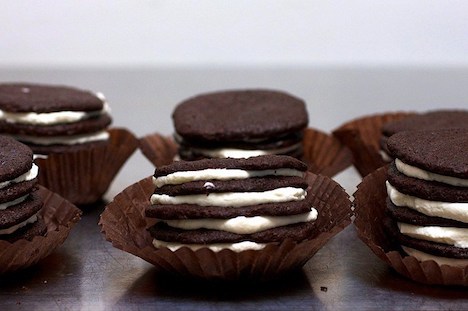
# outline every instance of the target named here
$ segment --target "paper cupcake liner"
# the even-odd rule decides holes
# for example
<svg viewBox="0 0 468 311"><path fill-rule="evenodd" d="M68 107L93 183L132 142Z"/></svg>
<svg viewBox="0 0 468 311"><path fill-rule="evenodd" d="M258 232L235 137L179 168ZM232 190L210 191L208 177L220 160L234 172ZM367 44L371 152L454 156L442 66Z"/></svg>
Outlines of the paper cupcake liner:
<svg viewBox="0 0 468 311"><path fill-rule="evenodd" d="M109 129L110 136L108 144L84 150L62 153L51 154L45 159L39 158L34 161L40 168L38 183L59 194L71 202L80 205L93 203L100 200L109 187L113 179L126 161L136 149L138 145L138 141L136 137L126 129Z"/></svg>
<svg viewBox="0 0 468 311"><path fill-rule="evenodd" d="M333 131L333 135L336 137L351 150L354 158L354 164L361 176L365 176L387 163L383 160L379 152L380 148L379 142L381 137L381 131L382 125L388 122L399 120L414 114L411 112L396 112L394 113L387 113L376 115L366 116L346 123Z"/></svg>
<svg viewBox="0 0 468 311"><path fill-rule="evenodd" d="M307 128L304 133L303 144L304 155L302 160L308 164L311 172L331 177L343 170L352 165L352 155L348 148L342 144L339 140L332 136L312 128ZM173 160L177 153L178 146L171 137L166 137L156 133L144 137L140 139L140 149L145 156L153 165L158 166L170 164Z"/></svg>
<svg viewBox="0 0 468 311"><path fill-rule="evenodd" d="M155 133L142 137L139 141L139 145L140 149L145 157L156 167L169 164L173 162L174 158L178 152L178 145L171 136L163 136L157 133Z"/></svg>
<svg viewBox="0 0 468 311"><path fill-rule="evenodd" d="M50 191L44 187L40 186L38 191L44 202L44 205L40 213L47 227L47 234L44 236L36 236L30 241L24 239L11 243L6 241L0 240L0 273L10 272L25 268L35 264L40 260L46 257L60 245L64 242L73 226L80 220L81 211L68 201L57 194Z"/></svg>
<svg viewBox="0 0 468 311"><path fill-rule="evenodd" d="M385 182L387 174L387 165L365 177L354 195L355 199L354 203L355 207L355 219L354 223L360 239L382 260L388 264L399 273L415 281L426 284L453 285L468 286L468 266L463 269L444 265L440 266L432 260L420 262L414 257L407 255L400 251L399 245L392 241L385 232L383 222L386 216L385 214L387 191L386 193Z"/></svg>
<svg viewBox="0 0 468 311"><path fill-rule="evenodd" d="M298 243L288 239L280 243L272 243L262 250L256 251L250 250L237 253L230 250L223 250L216 253L206 248L193 251L185 247L181 248L174 252L165 247L157 249L152 245L152 238L147 229L155 220L144 217L144 209L150 204L149 199L154 189L150 176L128 187L110 202L101 216L99 224L107 240L111 242L117 248L135 255L153 264L160 271L206 279L235 280L245 278L253 278L262 280L274 278L303 265L332 237L342 230L350 223L351 213L351 204L343 188L328 177L316 175L309 173L307 178L310 185L310 191L314 196L314 205L320 213L316 223L316 231L307 239Z"/></svg>

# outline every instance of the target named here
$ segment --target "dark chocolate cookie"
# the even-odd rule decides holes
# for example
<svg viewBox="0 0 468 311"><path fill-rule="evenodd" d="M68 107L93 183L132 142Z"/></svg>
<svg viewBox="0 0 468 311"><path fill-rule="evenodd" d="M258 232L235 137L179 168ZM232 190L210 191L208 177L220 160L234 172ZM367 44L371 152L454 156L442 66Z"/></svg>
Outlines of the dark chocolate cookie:
<svg viewBox="0 0 468 311"><path fill-rule="evenodd" d="M103 109L103 101L91 92L65 86L58 86L34 84L22 83L12 83L10 84L0 84L0 110L11 112L32 112L41 113L63 111L97 111Z"/></svg>
<svg viewBox="0 0 468 311"><path fill-rule="evenodd" d="M26 220L38 212L42 208L43 204L42 200L40 196L37 192L33 192L26 200L20 203L3 210L0 210L0 229L8 228L20 223Z"/></svg>
<svg viewBox="0 0 468 311"><path fill-rule="evenodd" d="M388 219L384 222L385 230L397 240L398 240L401 245L416 249L426 253L441 257L461 259L468 259L468 248L462 248L445 244L413 238L400 233L396 224Z"/></svg>
<svg viewBox="0 0 468 311"><path fill-rule="evenodd" d="M21 228L13 233L8 235L0 235L0 239L13 243L21 239L29 240L30 241L36 236L44 236L47 232L47 227L44 221L40 216L37 221L22 228Z"/></svg>
<svg viewBox="0 0 468 311"><path fill-rule="evenodd" d="M238 216L243 216L250 217L262 215L263 216L279 216L292 215L309 212L313 204L313 196L308 194L304 200L279 203L268 203L248 206L234 207L230 208L215 206L203 206L188 204L169 205L165 204L152 205L146 209L146 216L149 217L163 219L189 219L212 218L223 219L232 218Z"/></svg>
<svg viewBox="0 0 468 311"><path fill-rule="evenodd" d="M151 236L159 240L165 241L176 242L186 244L201 244L224 243L233 243L245 241L251 241L261 243L281 242L288 238L297 241L301 241L310 237L316 226L316 222L306 222L293 224L274 228L251 234L238 234L229 232L214 230L203 229L193 230L184 230L170 227L163 222L159 222L149 229Z"/></svg>
<svg viewBox="0 0 468 311"><path fill-rule="evenodd" d="M282 92L267 90L239 90L235 91L228 91L205 94L188 99L177 106L173 114L175 130L185 140L192 143L201 142L208 142L247 141L255 139L263 139L300 131L306 127L308 122L308 116L304 102L300 99Z"/></svg>
<svg viewBox="0 0 468 311"><path fill-rule="evenodd" d="M23 196L35 190L35 186L37 182L37 178L35 178L35 179L18 183L10 184L9 186L0 189L0 203L3 203L11 201Z"/></svg>
<svg viewBox="0 0 468 311"><path fill-rule="evenodd" d="M421 114L417 114L403 119L384 124L382 128L382 132L384 135L389 137L394 134L402 131L415 130L430 130L454 128L468 128L468 110L438 110Z"/></svg>
<svg viewBox="0 0 468 311"><path fill-rule="evenodd" d="M449 227L468 228L468 223L465 223L445 218L428 216L408 207L401 207L394 205L387 197L387 207L386 211L388 215L396 221L419 226L432 226Z"/></svg>
<svg viewBox="0 0 468 311"><path fill-rule="evenodd" d="M285 187L293 187L306 189L308 185L304 178L300 177L278 176L270 176L266 177L262 177L237 180L228 180L196 181L175 185L167 185L155 189L154 194L166 194L171 196L175 196L191 194L207 194L214 193L237 192L258 192L272 190Z"/></svg>
<svg viewBox="0 0 468 311"><path fill-rule="evenodd" d="M448 185L440 182L430 181L409 177L403 174L397 170L396 166L393 161L389 166L387 177L390 184L396 188L399 192L426 200L448 202L468 202L468 188Z"/></svg>
<svg viewBox="0 0 468 311"><path fill-rule="evenodd" d="M264 170L286 168L294 169L305 172L308 169L306 164L294 158L287 156L282 156L266 155L268 156L263 156L240 159L227 158L223 159L206 159L195 161L177 161L166 166L162 166L155 169L154 177L164 176L179 171L193 171L207 169L231 169L254 170Z"/></svg>
<svg viewBox="0 0 468 311"><path fill-rule="evenodd" d="M465 179L468 179L468 154L467 150L468 142L468 129L450 129L446 130L412 131L400 132L390 137L387 144L390 152L394 158L398 158L405 163L433 173Z"/></svg>
<svg viewBox="0 0 468 311"><path fill-rule="evenodd" d="M0 182L8 181L16 178L27 172L31 169L33 162L33 153L31 149L25 145L17 141L12 138L0 135Z"/></svg>

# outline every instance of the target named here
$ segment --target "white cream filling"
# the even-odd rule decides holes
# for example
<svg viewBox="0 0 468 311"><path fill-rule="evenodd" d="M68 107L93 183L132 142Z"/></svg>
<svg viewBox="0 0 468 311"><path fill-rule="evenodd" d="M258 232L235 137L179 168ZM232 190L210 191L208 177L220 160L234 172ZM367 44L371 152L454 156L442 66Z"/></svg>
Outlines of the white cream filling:
<svg viewBox="0 0 468 311"><path fill-rule="evenodd" d="M408 207L426 215L451 219L463 222L468 223L468 203L457 203L433 201L423 199L401 193L396 189L387 181L386 183L388 196L394 205Z"/></svg>
<svg viewBox="0 0 468 311"><path fill-rule="evenodd" d="M461 248L468 248L468 229L466 228L449 227L431 226L419 226L403 223L397 222L398 226L401 233L410 237L418 239L423 240L441 243Z"/></svg>
<svg viewBox="0 0 468 311"><path fill-rule="evenodd" d="M410 165L405 163L398 159L395 159L395 163L398 171L407 176L425 180L430 181L435 181L455 186L468 187L468 180L460 178L449 176L442 175L430 172Z"/></svg>
<svg viewBox="0 0 468 311"><path fill-rule="evenodd" d="M29 194L27 194L14 200L8 202L0 203L0 211L3 210L4 210L11 206L18 204L22 202L27 198Z"/></svg>
<svg viewBox="0 0 468 311"><path fill-rule="evenodd" d="M0 189L4 188L12 184L21 182L28 181L35 179L37 177L39 169L37 165L33 163L31 169L27 172L19 176L14 179L8 181L0 182Z"/></svg>
<svg viewBox="0 0 468 311"><path fill-rule="evenodd" d="M79 135L69 136L59 136L43 137L24 135L10 135L20 141L28 143L32 143L38 145L52 145L56 144L65 145L72 145L79 144L96 141L108 140L110 136L108 132L104 130L96 133Z"/></svg>
<svg viewBox="0 0 468 311"><path fill-rule="evenodd" d="M96 116L110 113L110 109L108 104L104 101L102 110L89 112L83 111L69 111L49 112L45 113L23 112L8 112L0 110L0 120L4 120L10 123L15 123L35 125L45 126L49 125L74 123L75 122Z"/></svg>
<svg viewBox="0 0 468 311"><path fill-rule="evenodd" d="M236 169L208 169L193 171L181 171L172 173L165 176L153 177L154 186L161 187L167 184L180 184L193 181L204 180L222 180L245 179L254 177L273 176L296 176L300 177L304 176L304 172L293 169L280 168L282 169L273 169L257 171Z"/></svg>
<svg viewBox="0 0 468 311"><path fill-rule="evenodd" d="M4 229L0 229L0 235L3 235L10 234L27 225L28 224L33 223L37 221L37 213L26 220L20 223L8 228Z"/></svg>
<svg viewBox="0 0 468 311"><path fill-rule="evenodd" d="M255 216L251 217L239 216L229 219L192 219L170 220L163 220L171 227L187 230L194 230L203 228L208 229L230 232L238 234L250 234L274 228L288 225L303 222L315 221L317 219L318 213L315 208L311 208L310 212L295 215L283 216Z"/></svg>
<svg viewBox="0 0 468 311"><path fill-rule="evenodd" d="M468 264L468 259L462 259L442 257L433 255L411 248L404 246L402 246L403 250L409 255L414 257L420 261L423 262L423 261L432 260L436 262L439 266L443 265L447 265L457 267L463 268L467 266Z"/></svg>
<svg viewBox="0 0 468 311"><path fill-rule="evenodd" d="M300 147L301 143L297 143L287 147L271 149L261 150L253 150L230 148L220 148L212 149L202 148L198 148L190 147L193 151L204 156L212 158L246 158L264 155L270 155L285 154L294 151Z"/></svg>
<svg viewBox="0 0 468 311"><path fill-rule="evenodd" d="M235 207L271 203L295 201L306 199L307 191L301 188L287 187L283 187L272 190L260 192L232 192L189 195L171 196L164 194L153 194L151 197L151 205L164 204L193 204L203 206Z"/></svg>
<svg viewBox="0 0 468 311"><path fill-rule="evenodd" d="M175 251L182 247L187 247L194 251L203 248L207 248L214 252L218 252L225 249L229 249L235 252L240 252L248 250L261 250L267 245L263 243L259 243L248 241L233 243L216 243L207 245L203 244L185 244L169 242L161 241L154 238L153 244L156 248L165 247L169 248L171 251Z"/></svg>

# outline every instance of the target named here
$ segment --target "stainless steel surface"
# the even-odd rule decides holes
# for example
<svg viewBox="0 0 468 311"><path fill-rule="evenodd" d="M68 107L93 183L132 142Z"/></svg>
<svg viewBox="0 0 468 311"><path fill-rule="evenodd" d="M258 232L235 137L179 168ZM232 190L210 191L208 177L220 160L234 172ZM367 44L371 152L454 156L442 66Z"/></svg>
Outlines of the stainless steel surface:
<svg viewBox="0 0 468 311"><path fill-rule="evenodd" d="M262 284L214 284L190 281L159 275L151 265L136 257L114 248L104 240L97 223L104 206L100 204L90 209L72 231L67 241L51 255L32 268L0 277L0 310L87 310L178 309L221 310L308 310L315 309L338 310L413 309L468 309L468 293L464 288L421 285L399 276L378 259L356 236L354 228L350 226L333 239L306 264L302 270L291 274L288 278ZM127 126L140 136L155 131L167 134L171 133L170 114L177 100L210 89L232 87L259 85L288 89L293 93L308 94L308 76L314 77L314 81L328 79L326 84L342 85L357 73L345 71L342 76L335 71L281 71L289 74L289 79L284 88L280 86L284 78L262 78L270 71L228 72L169 71L79 71L69 70L53 71L52 70L0 70L0 81L34 81L70 84L103 91L107 94L115 114L115 126ZM436 98L456 100L466 108L467 88L459 89L456 94L447 94L457 85L466 84L468 75L456 70L450 78L454 86L442 81L446 72L436 71L432 73L414 71L398 73L390 71L386 77L384 69L380 82L389 81L389 76L401 79L379 89L382 95L391 92L392 87L405 85L409 76L443 83ZM107 201L133 182L151 174L153 169L148 161L137 151L123 169L106 196ZM336 89L335 97L343 96L323 114L337 110L337 115L321 121L319 128L329 130L357 114L338 112L340 100L347 97ZM335 177L349 193L353 192L360 179L354 169L349 169ZM363 106L372 107L365 89L354 90L353 103L364 100ZM375 86L378 75L373 71L359 75ZM365 109L366 113L389 110L390 106L384 105ZM410 98L427 98L419 88ZM309 112L314 115L313 104L309 103ZM364 87L366 81L354 82ZM312 116L312 123L319 118ZM288 87L296 84L296 90ZM416 105L413 109L423 109ZM432 89L426 92L437 92Z"/></svg>

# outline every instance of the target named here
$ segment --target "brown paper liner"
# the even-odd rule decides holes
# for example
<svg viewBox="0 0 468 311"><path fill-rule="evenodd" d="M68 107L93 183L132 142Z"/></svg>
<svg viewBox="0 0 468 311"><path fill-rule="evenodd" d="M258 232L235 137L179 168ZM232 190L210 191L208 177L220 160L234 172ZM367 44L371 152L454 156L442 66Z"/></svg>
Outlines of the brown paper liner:
<svg viewBox="0 0 468 311"><path fill-rule="evenodd" d="M343 170L352 165L352 155L348 148L342 144L339 140L332 136L312 128L307 128L304 133L303 144L304 154L302 160L308 164L311 172L331 177ZM140 138L140 148L142 152L153 165L158 166L170 164L177 154L177 145L171 137L166 137L156 133Z"/></svg>
<svg viewBox="0 0 468 311"><path fill-rule="evenodd" d="M54 192L59 194L74 204L90 204L100 200L109 187L112 181L125 162L136 149L138 145L138 140L132 133L125 129L114 128L109 130L110 136L108 144L84 150L63 153L51 154L45 159L36 159L35 162L40 168L39 183Z"/></svg>
<svg viewBox="0 0 468 311"><path fill-rule="evenodd" d="M44 187L40 186L38 191L44 202L44 206L40 212L41 217L43 218L47 227L47 232L46 236L36 236L30 241L24 239L11 243L6 241L0 240L0 273L10 272L25 268L35 264L40 260L46 257L60 245L64 242L73 226L80 220L81 211L68 201L57 194L50 191Z"/></svg>
<svg viewBox="0 0 468 311"><path fill-rule="evenodd" d="M383 228L383 222L385 218L386 199L387 195L385 184L387 173L387 165L365 177L354 195L355 217L354 224L357 230L359 238L381 259L388 264L399 273L406 277L418 282L428 284L454 285L468 286L468 266L463 269L444 265L440 266L432 260L420 262L414 257L399 252L400 247L387 236Z"/></svg>
<svg viewBox="0 0 468 311"><path fill-rule="evenodd" d="M379 143L381 136L381 131L382 125L388 122L398 120L415 114L411 112L396 112L394 113L387 113L362 117L346 123L333 131L333 135L336 137L351 150L354 158L354 164L361 176L365 176L380 167L386 164L379 153L380 149Z"/></svg>
<svg viewBox="0 0 468 311"><path fill-rule="evenodd" d="M319 216L316 221L317 229L308 239L298 243L288 239L278 244L272 243L262 250L256 251L251 250L237 253L229 250L224 250L217 253L206 248L193 251L185 247L173 252L166 248L155 249L152 243L152 238L146 228L155 220L144 217L144 210L150 204L149 199L154 189L150 176L130 186L116 196L112 202L108 204L100 219L99 225L107 240L115 247L135 255L153 264L161 271L206 279L215 279L234 280L243 278L270 279L303 265L332 237L342 230L350 223L351 211L351 204L343 188L327 177L309 173L307 178L310 185L309 191L314 195L314 206L319 212Z"/></svg>

